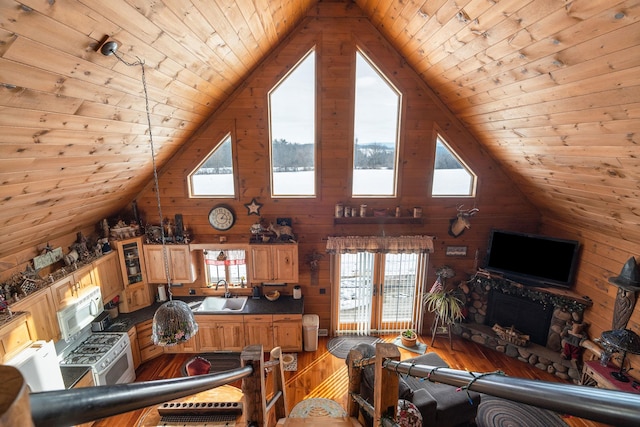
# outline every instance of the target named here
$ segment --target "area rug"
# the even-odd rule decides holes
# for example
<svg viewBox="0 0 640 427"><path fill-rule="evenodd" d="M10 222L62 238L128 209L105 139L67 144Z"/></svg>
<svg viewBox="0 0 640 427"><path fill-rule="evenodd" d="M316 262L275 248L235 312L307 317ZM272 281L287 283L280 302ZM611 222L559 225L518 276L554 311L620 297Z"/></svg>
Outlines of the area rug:
<svg viewBox="0 0 640 427"><path fill-rule="evenodd" d="M399 337L394 340L393 344L397 346L407 350L414 353L421 354L425 354L425 353L427 349L427 345L423 343L418 341L416 342L416 346L412 347L409 347L402 344L402 341L400 337Z"/></svg>
<svg viewBox="0 0 640 427"><path fill-rule="evenodd" d="M493 396L483 394L478 409L476 420L476 427L567 427L567 425L557 413L547 410L503 399Z"/></svg>
<svg viewBox="0 0 640 427"><path fill-rule="evenodd" d="M183 376L196 375L210 373L217 373L240 368L241 366L240 352L213 352L211 353L204 353L187 360L181 368L181 372ZM207 361L211 365L207 366Z"/></svg>
<svg viewBox="0 0 640 427"><path fill-rule="evenodd" d="M383 340L377 337L369 336L359 336L350 335L346 336L341 336L332 338L328 341L327 346L328 351L334 356L345 360L349 352L355 345L362 343L372 344L373 345L378 342L383 342Z"/></svg>

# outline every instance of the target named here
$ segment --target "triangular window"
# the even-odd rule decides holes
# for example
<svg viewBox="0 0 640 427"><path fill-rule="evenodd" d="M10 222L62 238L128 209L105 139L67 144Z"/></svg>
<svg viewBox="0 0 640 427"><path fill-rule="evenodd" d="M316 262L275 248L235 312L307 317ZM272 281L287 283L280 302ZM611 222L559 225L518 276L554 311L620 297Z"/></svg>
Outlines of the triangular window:
<svg viewBox="0 0 640 427"><path fill-rule="evenodd" d="M436 139L436 148L432 190L432 196L474 196L476 185L476 175L468 168L439 134Z"/></svg>
<svg viewBox="0 0 640 427"><path fill-rule="evenodd" d="M195 169L189 176L189 187L190 197L222 197L235 198L235 184L231 138L231 135L228 134Z"/></svg>

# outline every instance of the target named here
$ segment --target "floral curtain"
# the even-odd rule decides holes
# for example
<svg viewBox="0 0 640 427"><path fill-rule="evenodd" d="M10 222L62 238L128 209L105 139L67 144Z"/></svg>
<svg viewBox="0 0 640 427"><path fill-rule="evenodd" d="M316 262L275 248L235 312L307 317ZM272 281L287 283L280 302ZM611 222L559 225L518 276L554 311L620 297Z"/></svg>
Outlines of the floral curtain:
<svg viewBox="0 0 640 427"><path fill-rule="evenodd" d="M434 236L415 235L413 236L400 236L396 237L380 236L358 236L328 237L326 251L331 254L356 253L360 252L385 253L432 253L434 250L433 244Z"/></svg>

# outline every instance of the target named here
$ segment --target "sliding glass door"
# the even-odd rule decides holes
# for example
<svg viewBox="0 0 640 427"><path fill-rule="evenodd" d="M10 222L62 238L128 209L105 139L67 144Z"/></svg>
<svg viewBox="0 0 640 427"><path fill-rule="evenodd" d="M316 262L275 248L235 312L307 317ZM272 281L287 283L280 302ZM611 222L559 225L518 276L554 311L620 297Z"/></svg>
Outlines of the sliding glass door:
<svg viewBox="0 0 640 427"><path fill-rule="evenodd" d="M334 281L337 285L334 310L336 334L352 333L361 334L398 332L407 328L416 328L422 316L422 308L421 299L428 254L403 253L393 254L358 252L338 254L335 255Z"/></svg>

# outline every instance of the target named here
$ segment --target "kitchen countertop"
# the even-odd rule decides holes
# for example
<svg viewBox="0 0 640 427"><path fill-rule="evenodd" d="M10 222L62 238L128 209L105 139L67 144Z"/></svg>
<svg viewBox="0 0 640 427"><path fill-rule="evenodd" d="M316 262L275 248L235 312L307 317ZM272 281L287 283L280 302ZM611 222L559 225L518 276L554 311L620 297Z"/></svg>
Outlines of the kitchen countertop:
<svg viewBox="0 0 640 427"><path fill-rule="evenodd" d="M245 306L242 311L236 312L214 313L194 313L197 315L240 315L263 314L304 314L304 308L303 299L295 299L291 296L281 296L277 301L270 301L263 297L256 299L249 297ZM131 313L120 313L118 317L112 320L112 324L108 331L113 332L127 332L133 325L152 319L156 311L164 303L160 302L156 302L149 306ZM174 296L173 299L184 301L194 309L204 300L205 296L182 296L178 297Z"/></svg>

